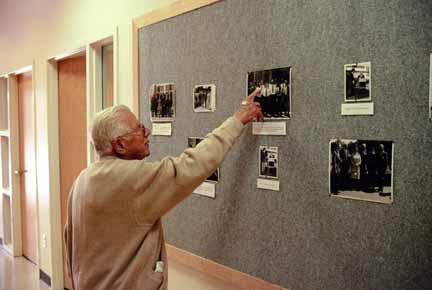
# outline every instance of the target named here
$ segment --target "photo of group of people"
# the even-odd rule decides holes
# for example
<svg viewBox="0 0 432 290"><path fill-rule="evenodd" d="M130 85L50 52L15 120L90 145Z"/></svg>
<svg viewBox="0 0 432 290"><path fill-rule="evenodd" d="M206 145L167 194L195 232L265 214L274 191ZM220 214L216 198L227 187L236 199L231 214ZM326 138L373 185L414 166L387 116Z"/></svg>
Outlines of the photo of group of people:
<svg viewBox="0 0 432 290"><path fill-rule="evenodd" d="M256 97L255 101L260 103L265 119L287 119L291 117L291 67L284 67L286 68L281 68L266 70L251 72L249 72L247 77L248 89L248 95L254 91L257 87L261 89L261 95Z"/></svg>
<svg viewBox="0 0 432 290"><path fill-rule="evenodd" d="M259 168L259 175L260 177L276 179L278 178L278 147L272 146L260 146L259 149L259 163L260 161Z"/></svg>
<svg viewBox="0 0 432 290"><path fill-rule="evenodd" d="M329 166L330 176L330 194L344 197L374 201L389 202L393 200L392 192L393 168L393 141L359 140L336 139L330 141L330 162Z"/></svg>
<svg viewBox="0 0 432 290"><path fill-rule="evenodd" d="M175 85L172 83L167 83L165 84L153 84L150 89L149 97L151 114L151 121L172 121L175 116Z"/></svg>
<svg viewBox="0 0 432 290"><path fill-rule="evenodd" d="M345 102L371 101L371 62L362 62L364 63L348 64L344 66L345 76Z"/></svg>
<svg viewBox="0 0 432 290"><path fill-rule="evenodd" d="M212 84L210 85L203 85L195 86L194 88L193 99L193 104L194 112L214 112L216 108L215 107L216 86Z"/></svg>
<svg viewBox="0 0 432 290"><path fill-rule="evenodd" d="M218 168L208 177L207 177L206 181L217 183L219 181L220 175L220 169ZM189 148L193 148L201 142L204 138L202 137L189 137L188 140L188 146Z"/></svg>

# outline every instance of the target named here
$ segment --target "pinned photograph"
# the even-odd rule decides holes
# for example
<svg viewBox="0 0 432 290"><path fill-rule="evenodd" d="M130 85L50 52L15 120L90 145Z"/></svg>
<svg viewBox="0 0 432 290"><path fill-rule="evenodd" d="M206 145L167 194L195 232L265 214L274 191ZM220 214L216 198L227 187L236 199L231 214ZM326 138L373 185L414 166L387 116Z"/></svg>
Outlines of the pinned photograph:
<svg viewBox="0 0 432 290"><path fill-rule="evenodd" d="M153 84L150 89L149 96L151 115L151 121L173 121L175 114L175 85L172 83L167 83L163 84Z"/></svg>
<svg viewBox="0 0 432 290"><path fill-rule="evenodd" d="M371 62L365 62L361 63L350 64L344 65L345 79L345 102L356 102L371 101Z"/></svg>
<svg viewBox="0 0 432 290"><path fill-rule="evenodd" d="M204 181L217 183L219 181L220 175L220 171L218 167L217 169ZM188 137L188 146L189 148L193 148L201 142L204 138L200 137Z"/></svg>
<svg viewBox="0 0 432 290"><path fill-rule="evenodd" d="M247 95L251 94L256 88L261 88L261 95L256 97L255 96L255 101L261 104L263 114L265 119L289 119L291 116L291 67L284 67L286 68L281 68L266 70L251 72L248 73L247 81L248 85Z"/></svg>
<svg viewBox="0 0 432 290"><path fill-rule="evenodd" d="M329 164L329 187L331 195L340 197L384 203L389 203L393 202L393 159L394 147L392 141L367 140L335 139L330 141Z"/></svg>
<svg viewBox="0 0 432 290"><path fill-rule="evenodd" d="M194 112L214 112L216 108L216 87L213 83L209 85L199 85L194 87L193 98L193 108Z"/></svg>
<svg viewBox="0 0 432 290"><path fill-rule="evenodd" d="M429 118L432 118L432 52L430 55L430 72L429 89Z"/></svg>
<svg viewBox="0 0 432 290"><path fill-rule="evenodd" d="M278 177L278 147L272 146L260 146L259 149L259 177L275 179L279 178Z"/></svg>

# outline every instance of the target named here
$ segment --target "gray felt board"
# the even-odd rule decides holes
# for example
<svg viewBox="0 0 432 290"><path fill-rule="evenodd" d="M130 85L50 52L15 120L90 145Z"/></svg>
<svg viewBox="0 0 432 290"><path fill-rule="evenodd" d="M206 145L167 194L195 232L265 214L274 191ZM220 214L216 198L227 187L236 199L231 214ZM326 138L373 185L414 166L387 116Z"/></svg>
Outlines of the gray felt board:
<svg viewBox="0 0 432 290"><path fill-rule="evenodd" d="M167 243L289 289L362 289L432 289L432 124L428 117L429 61L432 44L432 0L328 0L265 0L227 0L143 28L139 30L140 118L145 124L150 125L148 93L151 84L172 82L176 84L176 113L171 137L151 136L152 161L167 155L178 155L186 148L188 136L204 136L234 113L246 92L246 74L251 71L292 66L292 118L286 122L287 136L252 136L250 125L221 165L221 178L216 187L216 200L193 195L173 209L163 220ZM394 141L394 202L390 205L330 197L328 188L329 142L333 138ZM372 99L376 108L374 116L341 116L341 105L344 99L344 63L372 62ZM256 189L259 145L279 146L280 192ZM215 84L217 88L216 113L193 113L192 105L194 85Z"/></svg>

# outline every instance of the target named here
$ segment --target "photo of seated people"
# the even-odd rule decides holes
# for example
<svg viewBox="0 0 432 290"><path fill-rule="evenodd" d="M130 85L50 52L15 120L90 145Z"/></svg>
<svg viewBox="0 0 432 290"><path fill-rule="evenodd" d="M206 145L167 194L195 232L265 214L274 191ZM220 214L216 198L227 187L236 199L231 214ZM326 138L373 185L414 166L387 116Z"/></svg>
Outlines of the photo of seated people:
<svg viewBox="0 0 432 290"><path fill-rule="evenodd" d="M154 120L165 120L163 119L169 120L173 119L175 114L174 110L175 98L175 88L174 84L157 84L151 86L150 93L150 99L151 119Z"/></svg>
<svg viewBox="0 0 432 290"><path fill-rule="evenodd" d="M389 141L349 140L342 140L339 139L330 141L330 192L334 195L348 195L352 197L376 200L384 199L392 199L392 166L393 142Z"/></svg>
<svg viewBox="0 0 432 290"><path fill-rule="evenodd" d="M204 181L215 183L217 183L219 180L220 175L219 168L218 168ZM200 143L203 139L202 137L189 137L188 140L188 146L189 148L193 148Z"/></svg>
<svg viewBox="0 0 432 290"><path fill-rule="evenodd" d="M278 148L273 146L260 146L260 172L259 176L261 177L270 178L278 178Z"/></svg>
<svg viewBox="0 0 432 290"><path fill-rule="evenodd" d="M290 105L290 76L291 70L291 67L281 68L252 72L248 73L248 95L257 88L261 88L261 95L256 97L255 100L261 104L262 109L265 119L287 119L291 117Z"/></svg>
<svg viewBox="0 0 432 290"><path fill-rule="evenodd" d="M203 85L201 86L196 86L194 90L194 111L197 112L210 112L215 111L214 105L215 103L215 86L213 85Z"/></svg>
<svg viewBox="0 0 432 290"><path fill-rule="evenodd" d="M345 102L367 101L371 101L370 88L370 70L371 66L369 61L365 63L353 64L345 65Z"/></svg>

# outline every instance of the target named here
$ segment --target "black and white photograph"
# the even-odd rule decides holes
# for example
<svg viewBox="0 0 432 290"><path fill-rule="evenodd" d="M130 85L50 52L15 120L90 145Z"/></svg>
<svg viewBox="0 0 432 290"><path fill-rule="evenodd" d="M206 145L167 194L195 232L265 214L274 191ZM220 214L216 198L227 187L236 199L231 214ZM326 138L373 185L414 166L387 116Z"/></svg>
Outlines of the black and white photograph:
<svg viewBox="0 0 432 290"><path fill-rule="evenodd" d="M248 88L247 93L248 95L253 92L257 88L261 88L261 95L256 97L255 96L255 101L261 104L263 115L264 113L264 119L289 119L291 116L291 67L286 67L284 68L280 68L258 71L248 73L247 80L247 84Z"/></svg>
<svg viewBox="0 0 432 290"><path fill-rule="evenodd" d="M201 142L204 138L202 137L188 137L188 146L189 148L193 148ZM212 182L216 183L219 181L220 175L220 171L218 167L206 180L208 182Z"/></svg>
<svg viewBox="0 0 432 290"><path fill-rule="evenodd" d="M259 177L275 179L279 178L278 177L278 147L274 146L260 146L259 149Z"/></svg>
<svg viewBox="0 0 432 290"><path fill-rule="evenodd" d="M329 157L329 187L331 195L355 199L386 203L391 203L393 200L393 158L394 146L392 141L366 140L336 139L330 140Z"/></svg>
<svg viewBox="0 0 432 290"><path fill-rule="evenodd" d="M365 62L361 63L349 64L344 65L345 79L345 102L359 102L370 101L372 100L371 93L371 62Z"/></svg>
<svg viewBox="0 0 432 290"><path fill-rule="evenodd" d="M175 89L175 85L172 83L166 83L164 84L153 84L150 89L149 96L151 115L151 121L172 121L175 116L175 96L176 94Z"/></svg>
<svg viewBox="0 0 432 290"><path fill-rule="evenodd" d="M214 112L216 108L215 106L216 104L216 87L213 83L208 85L199 85L194 87L193 98L193 108L194 112Z"/></svg>
<svg viewBox="0 0 432 290"><path fill-rule="evenodd" d="M432 119L432 52L430 55L430 71L429 88L429 118Z"/></svg>

